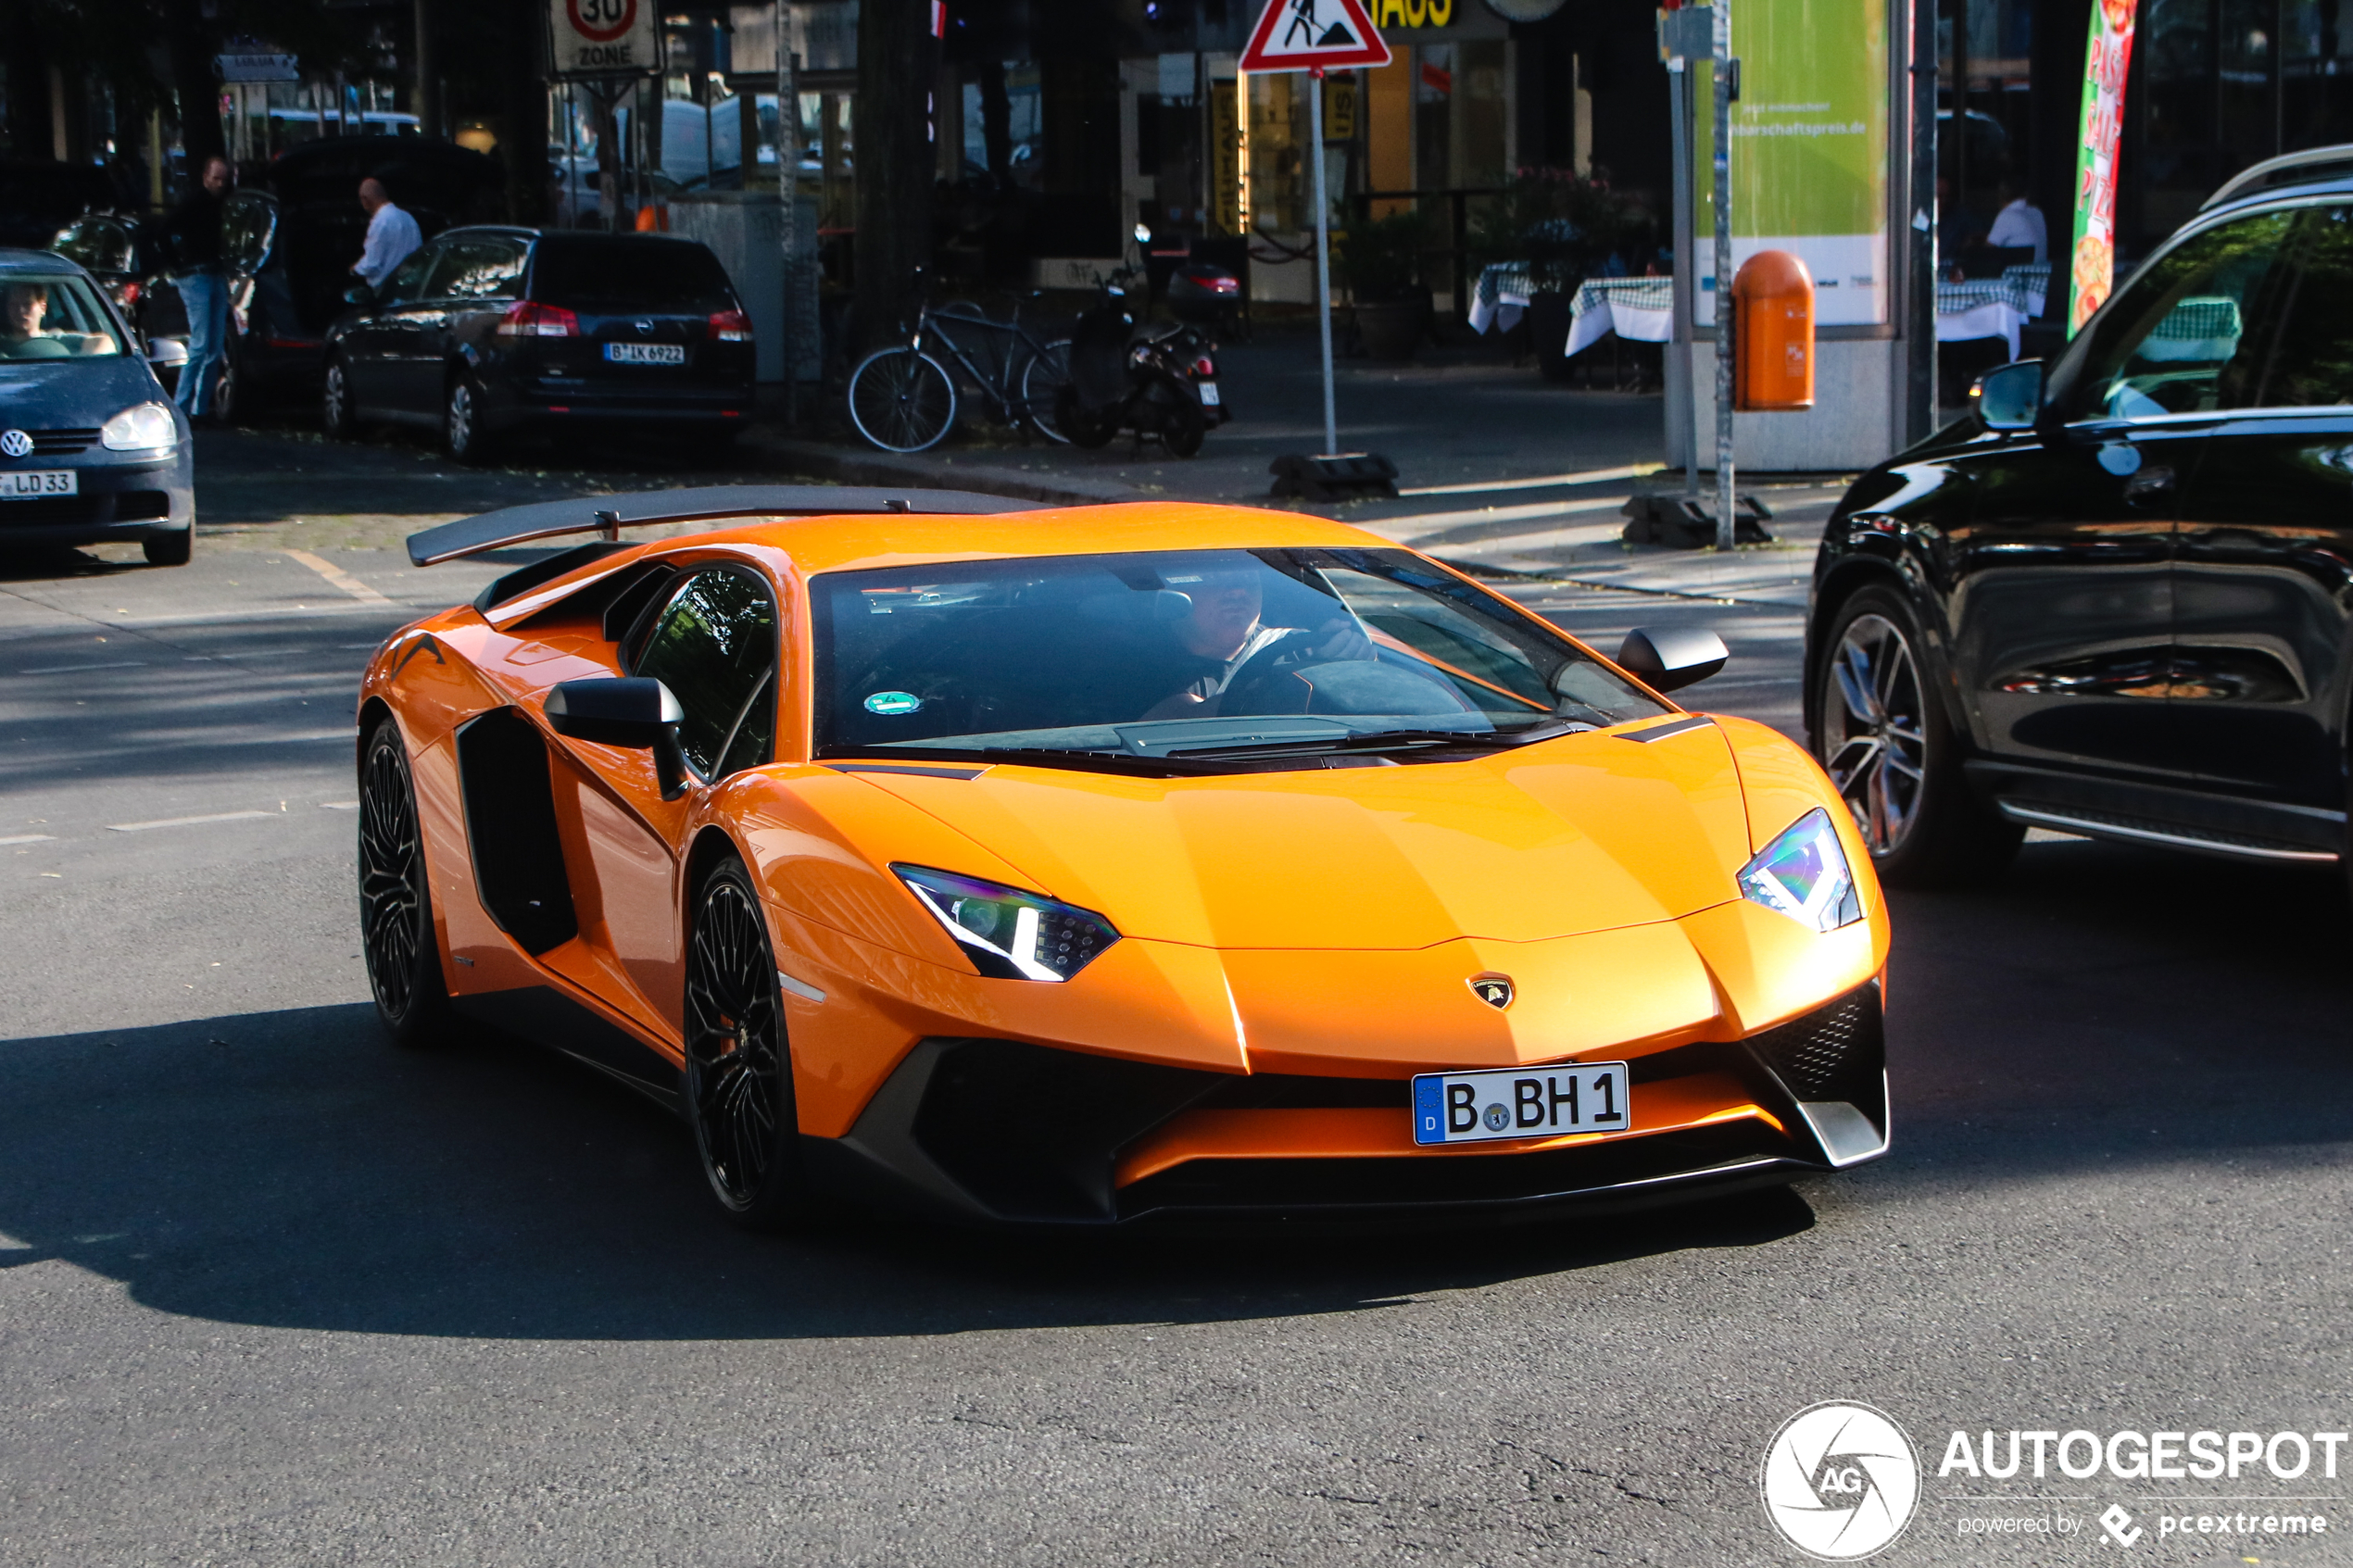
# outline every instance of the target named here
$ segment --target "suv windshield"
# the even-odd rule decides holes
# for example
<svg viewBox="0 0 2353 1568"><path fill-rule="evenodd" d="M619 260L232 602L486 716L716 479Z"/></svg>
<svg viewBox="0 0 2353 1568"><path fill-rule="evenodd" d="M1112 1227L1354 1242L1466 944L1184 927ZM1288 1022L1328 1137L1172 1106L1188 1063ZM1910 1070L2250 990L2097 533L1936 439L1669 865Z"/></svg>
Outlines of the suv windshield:
<svg viewBox="0 0 2353 1568"><path fill-rule="evenodd" d="M84 278L71 274L34 275L13 273L0 276L0 360L21 361L117 356L126 351L113 322L91 284Z"/></svg>
<svg viewBox="0 0 2353 1568"><path fill-rule="evenodd" d="M960 751L1015 750L1184 759L1246 751L1377 747L1388 742L1506 744L1670 711L1561 636L1402 551L1313 548L1120 554L968 562L823 574L812 579L816 665L815 736L819 756L896 748Z"/></svg>
<svg viewBox="0 0 2353 1568"><path fill-rule="evenodd" d="M534 300L582 311L711 314L736 308L725 272L713 254L698 243L654 238L549 236L539 243L529 290Z"/></svg>

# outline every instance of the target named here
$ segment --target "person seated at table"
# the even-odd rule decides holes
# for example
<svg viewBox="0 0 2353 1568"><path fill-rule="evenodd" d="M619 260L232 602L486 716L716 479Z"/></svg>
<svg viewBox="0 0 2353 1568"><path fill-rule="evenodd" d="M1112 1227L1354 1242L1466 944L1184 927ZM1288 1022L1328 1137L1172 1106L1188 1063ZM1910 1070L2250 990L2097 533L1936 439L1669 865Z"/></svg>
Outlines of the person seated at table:
<svg viewBox="0 0 2353 1568"><path fill-rule="evenodd" d="M2030 200L2019 177L2007 174L1996 184L1997 198L2002 204L1985 237L1986 245L1998 249L2032 247L2032 263L2040 265L2048 262L2048 230L2045 216Z"/></svg>
<svg viewBox="0 0 2353 1568"><path fill-rule="evenodd" d="M13 282L0 292L0 358L19 359L63 358L101 351L107 345L104 339L94 334L48 330L44 324L49 303L49 288L42 282Z"/></svg>

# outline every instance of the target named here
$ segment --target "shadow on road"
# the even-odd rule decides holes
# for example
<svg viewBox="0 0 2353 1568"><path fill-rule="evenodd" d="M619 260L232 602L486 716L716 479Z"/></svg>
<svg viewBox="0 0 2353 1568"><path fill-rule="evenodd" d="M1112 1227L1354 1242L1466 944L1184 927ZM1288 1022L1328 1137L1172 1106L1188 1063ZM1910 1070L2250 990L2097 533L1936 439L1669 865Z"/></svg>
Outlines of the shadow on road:
<svg viewBox="0 0 2353 1568"><path fill-rule="evenodd" d="M120 1281L144 1306L203 1319L356 1332L502 1337L709 1339L925 1335L1020 1326L1228 1320L1371 1310L1410 1297L1651 1253L1767 1244L1812 1223L1805 1203L1784 1192L1606 1223L1478 1235L1097 1237L1039 1240L963 1235L912 1224L844 1220L806 1236L769 1239L735 1231L709 1205L686 1131L653 1106L547 1053L496 1038L434 1053L404 1056L384 1044L371 1010L358 1006L285 1011L0 1045L0 1137L15 1172L0 1198L0 1268L56 1258Z"/></svg>
<svg viewBox="0 0 2353 1568"><path fill-rule="evenodd" d="M1806 1200L1788 1193L1608 1221L1498 1232L1023 1240L854 1221L786 1240L736 1234L708 1205L684 1130L627 1092L533 1048L495 1038L420 1056L391 1050L367 1008L348 1005L31 1039L0 1046L0 1139L12 1171L0 1194L0 1268L57 1258L121 1282L145 1306L208 1320L423 1336L685 1339L894 1336L1023 1326L1228 1320L1373 1310L1414 1296L1684 1250L1770 1246L1816 1223ZM1887 1162L1835 1179L1840 1210L1977 1200L2003 1183L2150 1174L2195 1162L2340 1162L2353 1074L2346 1036L2347 911L2334 877L2071 843L2031 846L1997 889L1968 895L1900 896L1890 1029L1899 1145Z"/></svg>

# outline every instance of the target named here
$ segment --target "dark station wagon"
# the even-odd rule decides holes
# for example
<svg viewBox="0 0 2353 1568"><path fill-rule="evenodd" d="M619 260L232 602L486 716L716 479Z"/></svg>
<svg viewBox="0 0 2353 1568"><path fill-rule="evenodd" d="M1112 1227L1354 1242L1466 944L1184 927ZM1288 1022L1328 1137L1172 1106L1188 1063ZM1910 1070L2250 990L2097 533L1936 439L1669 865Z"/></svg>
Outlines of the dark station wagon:
<svg viewBox="0 0 2353 1568"><path fill-rule="evenodd" d="M368 421L411 423L439 430L452 457L478 461L499 436L524 430L653 430L718 442L732 438L751 417L755 360L750 322L716 257L699 242L673 237L471 227L446 232L400 263L379 290L352 289L356 307L329 330L321 418L330 434L347 435Z"/></svg>

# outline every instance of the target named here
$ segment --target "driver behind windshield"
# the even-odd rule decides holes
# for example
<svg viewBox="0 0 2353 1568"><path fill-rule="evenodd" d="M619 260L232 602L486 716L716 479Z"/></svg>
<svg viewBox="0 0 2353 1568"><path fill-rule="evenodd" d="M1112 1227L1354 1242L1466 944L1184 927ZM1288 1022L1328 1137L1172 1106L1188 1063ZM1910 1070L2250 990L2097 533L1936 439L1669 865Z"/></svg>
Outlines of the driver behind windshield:
<svg viewBox="0 0 2353 1568"><path fill-rule="evenodd" d="M1291 638L1297 645L1276 656L1295 663L1374 659L1374 646L1358 621L1334 600L1334 614L1313 628L1269 625L1262 620L1266 568L1252 558L1208 558L1165 564L1158 573L1166 589L1189 599L1189 607L1166 627L1179 652L1171 661L1181 684L1141 714L1145 721L1218 716L1225 692L1243 667L1272 645Z"/></svg>
<svg viewBox="0 0 2353 1568"><path fill-rule="evenodd" d="M50 301L48 285L39 282L14 282L0 290L0 356L15 359L62 358L99 351L90 334L49 330L44 323Z"/></svg>

